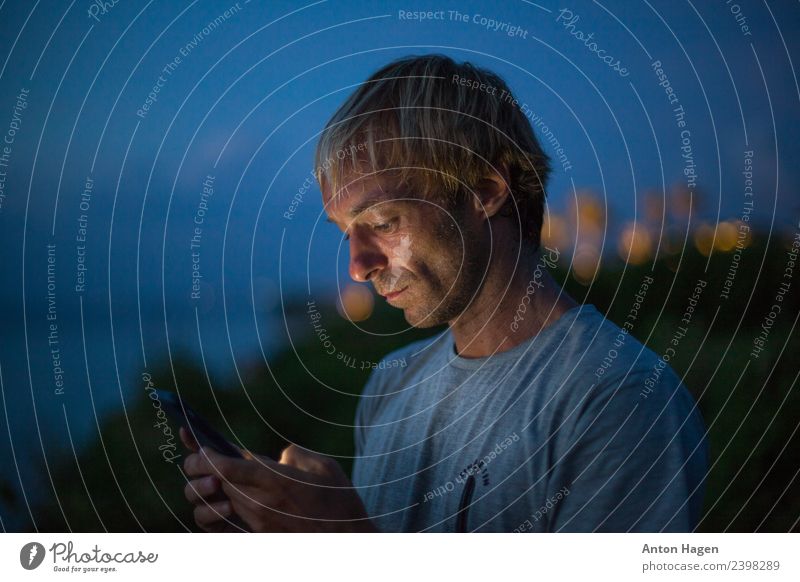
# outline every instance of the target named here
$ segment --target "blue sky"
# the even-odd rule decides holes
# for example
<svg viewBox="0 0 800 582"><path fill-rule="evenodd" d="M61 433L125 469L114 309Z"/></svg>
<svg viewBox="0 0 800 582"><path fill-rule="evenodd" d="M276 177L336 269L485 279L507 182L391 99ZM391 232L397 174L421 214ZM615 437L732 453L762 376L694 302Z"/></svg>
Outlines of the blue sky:
<svg viewBox="0 0 800 582"><path fill-rule="evenodd" d="M232 288L248 283L251 257L254 271L274 272L281 259L291 285L303 285L308 252L319 259L310 276L324 284L344 275L346 256L335 227L314 224L322 208L316 185L306 191L291 222L281 217L309 174L314 141L326 120L354 86L387 61L411 53L441 52L494 69L508 80L516 94L552 131L571 163L567 172L556 163L548 200L556 211L565 208L574 186L594 188L617 218L636 217L636 193L684 181L680 130L651 64L659 60L686 114L704 215L734 218L741 210L743 150L754 149L758 196L755 212L768 226L777 207L797 209L797 87L788 56L796 53L797 10L740 2L749 36L724 3L588 3L374 2L263 3L249 2L119 3L104 13L87 5L40 2L33 11L9 2L2 9L4 67L0 97L8 115L18 90L31 91L9 173L14 184L0 215L7 252L20 257L22 227L36 243L50 239L55 215L55 239L72 245L80 193L89 174L97 185L89 216L89 277L105 274L99 264L111 238L112 264L140 252L143 269L160 269L163 246L167 271L178 272L185 259L203 179L214 173L215 190L203 234L203 260L211 280L221 270L223 239ZM630 73L622 78L572 33L592 34L597 46L622 63ZM416 11L437 11L442 17L421 22L400 16ZM136 114L162 76L161 88L143 119ZM485 23L488 19L526 31L511 37ZM579 18L567 29L564 9ZM170 74L162 72L177 56L181 60ZM790 222L785 213L776 212L778 224ZM284 257L277 251L285 235ZM26 218L27 188L32 192Z"/></svg>
<svg viewBox="0 0 800 582"><path fill-rule="evenodd" d="M63 423L62 402L76 414L75 439L90 438L94 421L85 413L89 377L93 378L100 411L117 408L125 387L170 344L196 350L194 335L202 327L211 357L230 359L240 345L270 342L245 324L279 305L281 297L331 296L347 277L347 251L335 226L325 223L318 188L308 182L317 134L348 93L381 65L404 55L438 52L487 67L499 73L564 148L570 169L556 163L548 194L550 207L563 212L577 187L597 190L618 222L638 218L637 194L649 189L662 191L685 180L681 130L688 129L703 218L737 218L742 208L744 151L753 150L754 213L763 229L796 227L798 211L798 85L793 66L797 61L799 12L794 3L720 2L425 2L119 2L105 10L89 1L0 2L0 135L14 134L3 175L0 239L3 270L0 359L12 431L26 447L35 443L30 422L36 386L38 413L46 431ZM57 245L55 267L59 324L69 390L64 401L49 398L51 360L47 342L47 247ZM658 60L685 113L686 128L680 128L652 63ZM193 262L192 238L202 209L198 262ZM85 266L85 290L75 291L80 256ZM624 76L597 56L600 50L627 70ZM422 21L404 16L420 11L441 16ZM191 299L193 279L201 284L201 299ZM54 430L51 446L63 446L63 433ZM277 324L264 327L277 338L283 331ZM88 177L92 182L91 197L82 199ZM91 349L83 357L82 330ZM1 452L0 465L10 467L7 453ZM283 216L295 200L291 221ZM211 175L213 192L202 192ZM75 241L84 227L86 242ZM25 89L24 107L16 98Z"/></svg>

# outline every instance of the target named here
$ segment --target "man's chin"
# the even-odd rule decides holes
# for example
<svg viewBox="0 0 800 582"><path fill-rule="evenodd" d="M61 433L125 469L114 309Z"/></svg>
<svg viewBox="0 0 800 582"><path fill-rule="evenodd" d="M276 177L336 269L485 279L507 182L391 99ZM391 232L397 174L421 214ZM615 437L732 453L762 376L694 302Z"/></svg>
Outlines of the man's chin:
<svg viewBox="0 0 800 582"><path fill-rule="evenodd" d="M432 313L428 312L420 313L418 309L409 307L407 308L403 308L405 319L409 325L415 328L424 329L438 326L446 323L436 312Z"/></svg>

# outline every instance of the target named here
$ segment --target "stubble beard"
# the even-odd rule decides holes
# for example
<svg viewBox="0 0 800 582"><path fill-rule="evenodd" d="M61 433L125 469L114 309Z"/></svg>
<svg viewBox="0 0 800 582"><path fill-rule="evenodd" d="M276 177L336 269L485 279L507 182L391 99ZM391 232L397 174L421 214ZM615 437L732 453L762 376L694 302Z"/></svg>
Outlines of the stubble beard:
<svg viewBox="0 0 800 582"><path fill-rule="evenodd" d="M457 206L448 210L458 224L448 217L437 222L435 229L437 242L442 251L433 268L435 275L424 282L417 278L416 284L424 283L427 292L416 301L416 306L404 309L404 316L409 325L421 329L433 327L451 322L460 317L474 302L485 279L488 258L488 254L480 237L463 230L463 212L462 207Z"/></svg>

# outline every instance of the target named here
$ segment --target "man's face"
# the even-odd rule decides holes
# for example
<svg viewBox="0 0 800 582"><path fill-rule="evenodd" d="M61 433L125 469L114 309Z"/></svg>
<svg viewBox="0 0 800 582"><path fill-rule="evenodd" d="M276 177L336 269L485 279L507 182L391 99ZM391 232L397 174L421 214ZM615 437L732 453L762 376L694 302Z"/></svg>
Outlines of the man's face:
<svg viewBox="0 0 800 582"><path fill-rule="evenodd" d="M375 175L366 175L348 183L337 197L332 198L331 192L323 192L323 201L328 219L343 230L350 246L349 274L357 282L371 281L377 293L384 296L391 305L403 309L409 325L425 328L453 321L469 306L482 282L488 258L488 245L484 245L481 222L474 220L464 200L454 209L445 208L442 204L424 200L411 193L402 193L392 190L392 183Z"/></svg>

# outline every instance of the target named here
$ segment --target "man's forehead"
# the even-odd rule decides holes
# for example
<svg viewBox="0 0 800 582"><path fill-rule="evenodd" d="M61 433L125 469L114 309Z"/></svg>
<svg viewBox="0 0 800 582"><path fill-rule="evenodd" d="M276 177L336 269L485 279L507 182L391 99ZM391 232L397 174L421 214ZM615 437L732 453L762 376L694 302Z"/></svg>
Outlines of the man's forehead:
<svg viewBox="0 0 800 582"><path fill-rule="evenodd" d="M372 205L401 197L397 190L386 185L383 181L373 177L367 177L354 180L342 187L338 193L328 192L323 193L324 211L330 216L353 217Z"/></svg>
<svg viewBox="0 0 800 582"><path fill-rule="evenodd" d="M339 189L336 193L331 189L327 189L323 194L323 200L327 208L338 207L361 197L383 189L381 182L376 178L363 176L365 177L351 178L342 181Z"/></svg>

